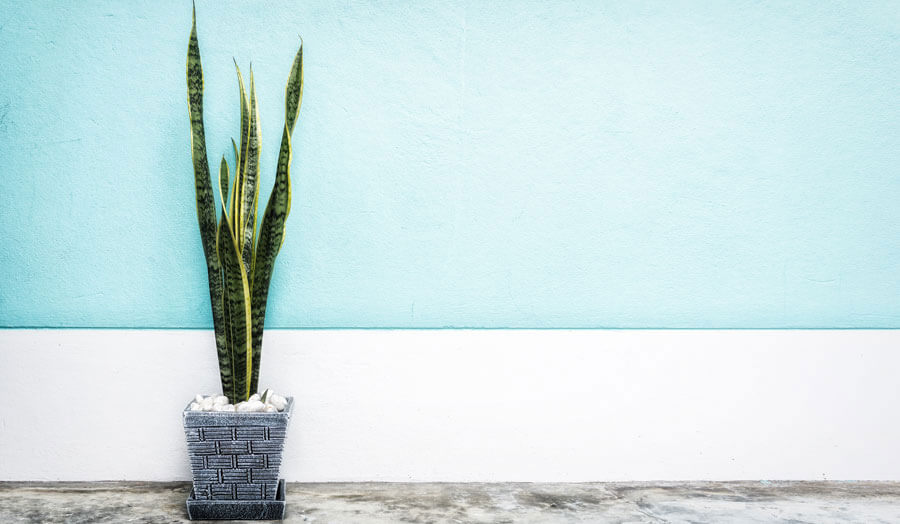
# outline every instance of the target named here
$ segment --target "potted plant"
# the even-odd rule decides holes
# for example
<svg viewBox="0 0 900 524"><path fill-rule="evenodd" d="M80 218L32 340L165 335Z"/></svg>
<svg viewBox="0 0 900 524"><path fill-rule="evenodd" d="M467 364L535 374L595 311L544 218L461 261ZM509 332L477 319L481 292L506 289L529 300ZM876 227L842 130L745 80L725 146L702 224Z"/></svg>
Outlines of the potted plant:
<svg viewBox="0 0 900 524"><path fill-rule="evenodd" d="M258 396L259 367L268 290L276 257L283 242L286 218L290 209L290 188L291 136L301 103L303 82L302 42L293 62L285 92L285 118L274 186L257 232L260 136L256 92L251 68L248 95L240 71L235 62L240 90L241 131L239 145L233 139L234 170L222 156L217 187L221 202L218 222L207 157L203 119L203 80L194 11L187 56L187 82L198 223L207 267L215 337L223 396L197 397L182 413L193 478L193 490L186 504L191 519L281 519L284 513L284 481L278 477L282 448L293 406L293 399L280 397L268 390Z"/></svg>

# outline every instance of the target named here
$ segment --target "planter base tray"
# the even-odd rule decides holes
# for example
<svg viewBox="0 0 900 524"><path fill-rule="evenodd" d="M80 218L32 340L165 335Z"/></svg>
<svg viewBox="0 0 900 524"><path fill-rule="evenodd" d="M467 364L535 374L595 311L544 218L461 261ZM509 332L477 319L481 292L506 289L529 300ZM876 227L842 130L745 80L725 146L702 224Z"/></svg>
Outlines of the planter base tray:
<svg viewBox="0 0 900 524"><path fill-rule="evenodd" d="M278 483L275 500L195 500L193 488L186 504L189 518L193 520L283 520L285 511L285 482L282 478Z"/></svg>

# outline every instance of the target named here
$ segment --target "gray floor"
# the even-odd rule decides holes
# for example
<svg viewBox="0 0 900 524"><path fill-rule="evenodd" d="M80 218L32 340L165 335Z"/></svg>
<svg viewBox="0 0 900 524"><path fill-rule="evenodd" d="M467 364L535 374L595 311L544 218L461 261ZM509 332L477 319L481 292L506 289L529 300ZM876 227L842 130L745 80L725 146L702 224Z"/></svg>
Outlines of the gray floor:
<svg viewBox="0 0 900 524"><path fill-rule="evenodd" d="M900 523L900 483L848 482L700 482L694 483L498 484L405 484L375 483L289 484L287 492L288 508L285 522L354 523L443 523L630 522L645 523L744 522L824 523L833 522ZM0 523L151 523L186 522L185 499L190 488L187 483L0 483Z"/></svg>

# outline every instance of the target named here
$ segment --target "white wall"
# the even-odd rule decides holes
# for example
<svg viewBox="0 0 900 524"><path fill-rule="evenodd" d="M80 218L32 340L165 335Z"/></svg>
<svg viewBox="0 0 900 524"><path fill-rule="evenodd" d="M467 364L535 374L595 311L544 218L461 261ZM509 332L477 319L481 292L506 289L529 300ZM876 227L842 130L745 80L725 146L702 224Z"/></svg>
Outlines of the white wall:
<svg viewBox="0 0 900 524"><path fill-rule="evenodd" d="M697 479L900 479L900 422L896 416L900 394L900 331L731 331L286 330L267 332L261 383L297 397L296 416L289 433L282 476L291 481L569 481ZM212 332L184 330L0 330L0 480L168 480L189 478L180 411L195 391L214 392L217 382Z"/></svg>

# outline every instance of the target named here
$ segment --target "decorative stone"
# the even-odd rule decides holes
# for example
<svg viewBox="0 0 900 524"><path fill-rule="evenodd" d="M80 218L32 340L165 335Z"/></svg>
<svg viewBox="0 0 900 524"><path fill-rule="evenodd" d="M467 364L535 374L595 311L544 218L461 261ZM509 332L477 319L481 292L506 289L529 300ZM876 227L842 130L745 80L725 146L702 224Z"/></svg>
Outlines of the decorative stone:
<svg viewBox="0 0 900 524"><path fill-rule="evenodd" d="M257 394L252 395L247 401L240 402L235 405L229 404L227 396L221 395L213 395L205 396L198 393L188 409L192 411L221 412L226 411L230 412L234 411L239 412L273 412L266 407L273 407L275 411L281 411L285 408L286 402L285 398L276 394L272 389L266 389L261 395Z"/></svg>
<svg viewBox="0 0 900 524"><path fill-rule="evenodd" d="M260 411L265 407L262 403L258 401L247 401L241 402L236 405L236 412L255 412Z"/></svg>
<svg viewBox="0 0 900 524"><path fill-rule="evenodd" d="M279 411L283 411L288 401L283 397L276 394L272 394L269 399L269 403L273 406Z"/></svg>

